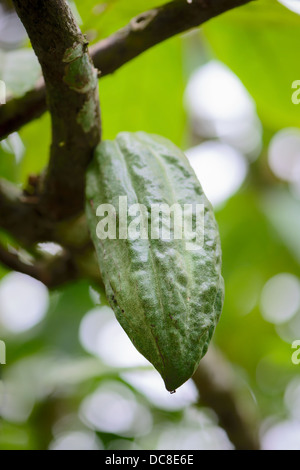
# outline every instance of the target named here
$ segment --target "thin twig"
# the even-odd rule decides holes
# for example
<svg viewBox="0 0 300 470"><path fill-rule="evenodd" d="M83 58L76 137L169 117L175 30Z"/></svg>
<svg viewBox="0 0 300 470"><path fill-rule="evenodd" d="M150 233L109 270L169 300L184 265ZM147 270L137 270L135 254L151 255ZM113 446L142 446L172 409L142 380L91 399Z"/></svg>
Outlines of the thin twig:
<svg viewBox="0 0 300 470"><path fill-rule="evenodd" d="M49 288L55 288L60 286L77 278L78 274L77 270L70 256L66 253L55 257L49 260L35 260L34 264L29 264L22 261L18 255L9 251L0 243L0 263L9 269L28 275L42 282Z"/></svg>

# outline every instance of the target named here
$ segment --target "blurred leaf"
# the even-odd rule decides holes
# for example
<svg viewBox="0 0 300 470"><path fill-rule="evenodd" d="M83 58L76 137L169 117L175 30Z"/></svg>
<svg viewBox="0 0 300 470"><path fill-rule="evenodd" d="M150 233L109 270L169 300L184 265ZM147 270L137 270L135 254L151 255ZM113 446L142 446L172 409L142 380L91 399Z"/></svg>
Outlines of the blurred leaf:
<svg viewBox="0 0 300 470"><path fill-rule="evenodd" d="M17 181L17 168L15 156L12 152L7 151L7 149L4 150L3 145L3 141L1 145L0 143L0 173L1 177L10 181L15 182Z"/></svg>
<svg viewBox="0 0 300 470"><path fill-rule="evenodd" d="M75 3L79 14L83 23L81 27L84 32L94 31L93 43L94 42L109 35L123 27L134 17L140 13L163 4L168 3L168 0L143 0L142 2L139 0L87 0L83 2L76 0Z"/></svg>
<svg viewBox="0 0 300 470"><path fill-rule="evenodd" d="M60 351L69 354L80 355L84 352L79 341L79 327L82 319L86 312L95 307L89 295L89 284L84 280L67 285L61 289L53 300L52 305L44 323L43 328L39 338L47 349Z"/></svg>
<svg viewBox="0 0 300 470"><path fill-rule="evenodd" d="M266 322L262 317L259 306L260 297L263 286L272 276L281 272L290 272L298 275L300 268L280 236L273 228L262 207L264 197L250 186L232 197L224 208L217 213L217 219L219 224L222 243L223 257L223 272L225 280L225 300L224 309L218 326L216 330L215 339L220 348L231 361L245 368L250 375L251 379L255 384L256 367L261 358L268 354L270 350L276 349L279 355L287 356L290 352L290 347L277 335L274 325ZM286 367L290 368L290 361L286 361Z"/></svg>
<svg viewBox="0 0 300 470"><path fill-rule="evenodd" d="M300 241L299 237L300 231L300 201L294 198L289 191L276 189L278 190L272 190L266 193L262 201L262 206L266 215L274 227L276 231L281 237L283 241L290 251L291 255L300 263Z"/></svg>
<svg viewBox="0 0 300 470"><path fill-rule="evenodd" d="M34 87L38 79L41 75L41 69L33 50L25 48L5 53L2 57L1 72L0 78L5 82L7 90L7 94L11 94L16 97L21 96Z"/></svg>
<svg viewBox="0 0 300 470"><path fill-rule="evenodd" d="M0 426L0 450L28 450L32 448L31 445L32 445L31 438L29 430L27 426L16 425L1 421Z"/></svg>
<svg viewBox="0 0 300 470"><path fill-rule="evenodd" d="M147 52L118 71L113 76L109 76L100 81L100 99L102 111L104 139L114 139L117 133L123 131L143 131L160 134L170 139L179 146L182 142L185 124L185 115L182 104L184 89L182 58L182 43L180 38L175 38Z"/></svg>
<svg viewBox="0 0 300 470"><path fill-rule="evenodd" d="M25 147L25 154L20 165L20 182L26 182L30 173L37 174L44 170L48 163L49 157L49 151L51 139L51 128L50 117L48 113L46 113L40 118L31 122L31 123L21 129L20 134L22 140Z"/></svg>
<svg viewBox="0 0 300 470"><path fill-rule="evenodd" d="M292 12L274 0L261 0L243 7L236 9L205 24L203 28L210 45L216 56L230 67L238 76L244 84L256 102L260 117L265 125L275 130L288 126L299 126L299 108L292 103L292 83L299 78L299 67L296 59L300 40L300 16ZM216 91L222 93L222 83L220 89Z"/></svg>

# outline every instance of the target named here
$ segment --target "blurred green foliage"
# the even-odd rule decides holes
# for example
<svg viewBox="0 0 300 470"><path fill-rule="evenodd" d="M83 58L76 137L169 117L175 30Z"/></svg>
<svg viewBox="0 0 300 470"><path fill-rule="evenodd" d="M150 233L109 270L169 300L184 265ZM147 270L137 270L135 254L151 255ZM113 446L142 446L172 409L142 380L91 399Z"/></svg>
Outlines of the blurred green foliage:
<svg viewBox="0 0 300 470"><path fill-rule="evenodd" d="M299 277L300 247L299 239L300 201L291 192L288 184L276 179L268 167L267 157L269 141L279 129L299 126L299 108L291 103L291 83L300 78L296 50L300 42L300 16L272 0L262 0L225 14L207 23L194 41L199 45L199 55L190 35L174 38L154 48L99 82L104 138L114 138L118 132L143 130L164 135L185 149L194 141L183 103L184 92L188 77L186 67L196 69L203 61L203 50L207 60L217 58L226 64L240 79L255 101L264 131L264 146L258 160L251 164L248 176L241 189L216 211L222 242L226 299L223 313L215 335L214 341L231 363L252 394L261 418L293 419L284 399L286 388L291 381L299 376L300 367L291 363L291 342L300 338L300 326L293 328L289 322L279 326L266 321L262 315L260 299L266 282L279 273L290 273ZM112 368L85 351L79 340L79 328L83 316L95 306L88 281L82 280L51 293L47 316L31 330L20 334L12 334L3 329L0 334L7 346L7 366L0 366L3 381L0 388L0 415L5 405L4 383L14 383L18 389L12 400L16 408L19 401L21 413L5 411L0 423L0 449L46 449L60 432L90 432L88 424L77 415L83 400L109 379L124 385L134 394L136 402L150 411L152 418L152 428L143 436L96 431L95 437L98 448L155 448L158 436L173 427L191 432L214 429L207 441L202 433L203 447L220 448L226 446L217 434L218 428L209 410L196 411L193 404L172 412L156 406L142 393L120 376L122 368ZM47 164L50 139L50 120L48 114L21 129L19 135L24 147L24 155L19 160L15 158L15 148L0 144L0 175L18 184L25 183L29 174L41 172ZM71 1L83 31L95 42L123 26L135 15L158 4L156 0ZM24 48L11 52L1 52L0 78L5 79L10 92L19 96L34 84L40 73L26 43ZM101 292L101 305L107 305L105 294ZM0 277L4 278L8 272L0 266ZM222 94L222 82L216 93Z"/></svg>
<svg viewBox="0 0 300 470"><path fill-rule="evenodd" d="M266 127L277 131L283 127L299 125L299 109L291 102L291 87L293 82L299 75L299 69L296 58L298 53L300 16L292 12L274 0L265 0L258 2L254 2L241 8L228 13L206 24L203 29L211 47L218 58L227 64L239 77L255 100L259 115Z"/></svg>

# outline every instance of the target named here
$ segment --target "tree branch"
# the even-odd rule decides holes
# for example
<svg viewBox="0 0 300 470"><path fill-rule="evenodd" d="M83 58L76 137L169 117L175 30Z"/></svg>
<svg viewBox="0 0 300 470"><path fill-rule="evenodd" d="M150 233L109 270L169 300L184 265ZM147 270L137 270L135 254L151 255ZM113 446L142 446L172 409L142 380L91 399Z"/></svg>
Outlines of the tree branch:
<svg viewBox="0 0 300 470"><path fill-rule="evenodd" d="M42 241L49 241L53 239L53 226L52 222L42 215L39 209L37 198L28 196L20 189L7 181L2 179L0 182L0 227L11 234L18 242L26 246L29 246Z"/></svg>
<svg viewBox="0 0 300 470"><path fill-rule="evenodd" d="M253 0L193 0L190 4L185 0L177 0L139 15L130 22L127 26L103 40L91 48L91 54L96 68L100 69L102 77L114 72L123 65L152 47L175 35L191 29L226 11L248 3ZM0 107L0 138L3 138L39 116L47 109L45 88L40 85L20 98L11 100L4 106Z"/></svg>
<svg viewBox="0 0 300 470"><path fill-rule="evenodd" d="M174 36L183 32L199 26L205 22L229 10L247 3L252 0L177 0L172 2L145 12L132 19L130 23L124 28L107 38L101 41L91 49L92 56L95 64L100 70L103 76L112 73L123 65L150 48Z"/></svg>
<svg viewBox="0 0 300 470"><path fill-rule="evenodd" d="M200 393L200 403L214 410L219 419L219 424L226 432L229 438L237 450L259 450L260 446L258 436L258 421L257 412L253 400L249 395L248 389L242 400L243 393L231 365L219 351L210 346L209 350L206 356L201 360L200 365L193 377L194 382Z"/></svg>
<svg viewBox="0 0 300 470"><path fill-rule="evenodd" d="M28 264L22 261L17 254L11 252L5 249L1 243L0 246L0 263L12 270L26 274L44 283L49 288L54 288L76 279L78 276L78 272L74 263L70 255L66 253L55 257L49 260L37 260L32 264Z"/></svg>
<svg viewBox="0 0 300 470"><path fill-rule="evenodd" d="M35 88L31 90L21 97L8 99L7 104L0 106L0 139L6 138L10 134L16 131L33 120L39 118L47 109L45 81L41 78Z"/></svg>
<svg viewBox="0 0 300 470"><path fill-rule="evenodd" d="M8 252L4 248L0 249L0 261L9 268L32 276L44 283L49 287L56 287L63 283L73 280L78 277L87 278L94 282L101 283L101 278L94 248L90 238L84 214L62 222L57 222L47 218L40 210L39 200L34 196L30 196L8 181L0 179L0 228L8 233L21 245L30 250L39 242L55 242L64 248L65 256L55 259L51 264L48 259L45 263L36 262L33 267L20 262L14 254Z"/></svg>
<svg viewBox="0 0 300 470"><path fill-rule="evenodd" d="M86 168L92 157L94 149L100 140L100 112L99 107L97 73L93 66L87 50L87 42L78 27L67 3L63 0L12 0L17 12L26 29L35 52L41 65L46 85L47 101L52 121L52 140L50 161L41 192L41 201L43 209L49 218L60 219L71 216L79 212L83 208L84 194L84 176Z"/></svg>

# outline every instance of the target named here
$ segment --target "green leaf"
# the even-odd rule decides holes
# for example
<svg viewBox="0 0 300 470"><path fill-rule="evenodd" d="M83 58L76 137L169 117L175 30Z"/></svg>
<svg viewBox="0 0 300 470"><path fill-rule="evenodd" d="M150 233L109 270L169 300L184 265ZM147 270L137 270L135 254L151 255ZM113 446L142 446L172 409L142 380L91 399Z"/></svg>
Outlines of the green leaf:
<svg viewBox="0 0 300 470"><path fill-rule="evenodd" d="M165 136L178 145L182 143L185 125L185 114L182 104L184 89L182 58L182 43L180 38L174 38L168 42L148 51L116 72L113 76L109 76L100 81L100 98L103 121L103 139L114 139L117 134L122 131L138 131L142 130L151 133L157 133Z"/></svg>
<svg viewBox="0 0 300 470"><path fill-rule="evenodd" d="M20 178L21 182L26 182L30 173L38 174L45 168L48 163L49 157L49 150L51 139L51 126L49 113L46 113L38 119L33 121L21 129L20 136L25 147L25 153L20 165Z"/></svg>

